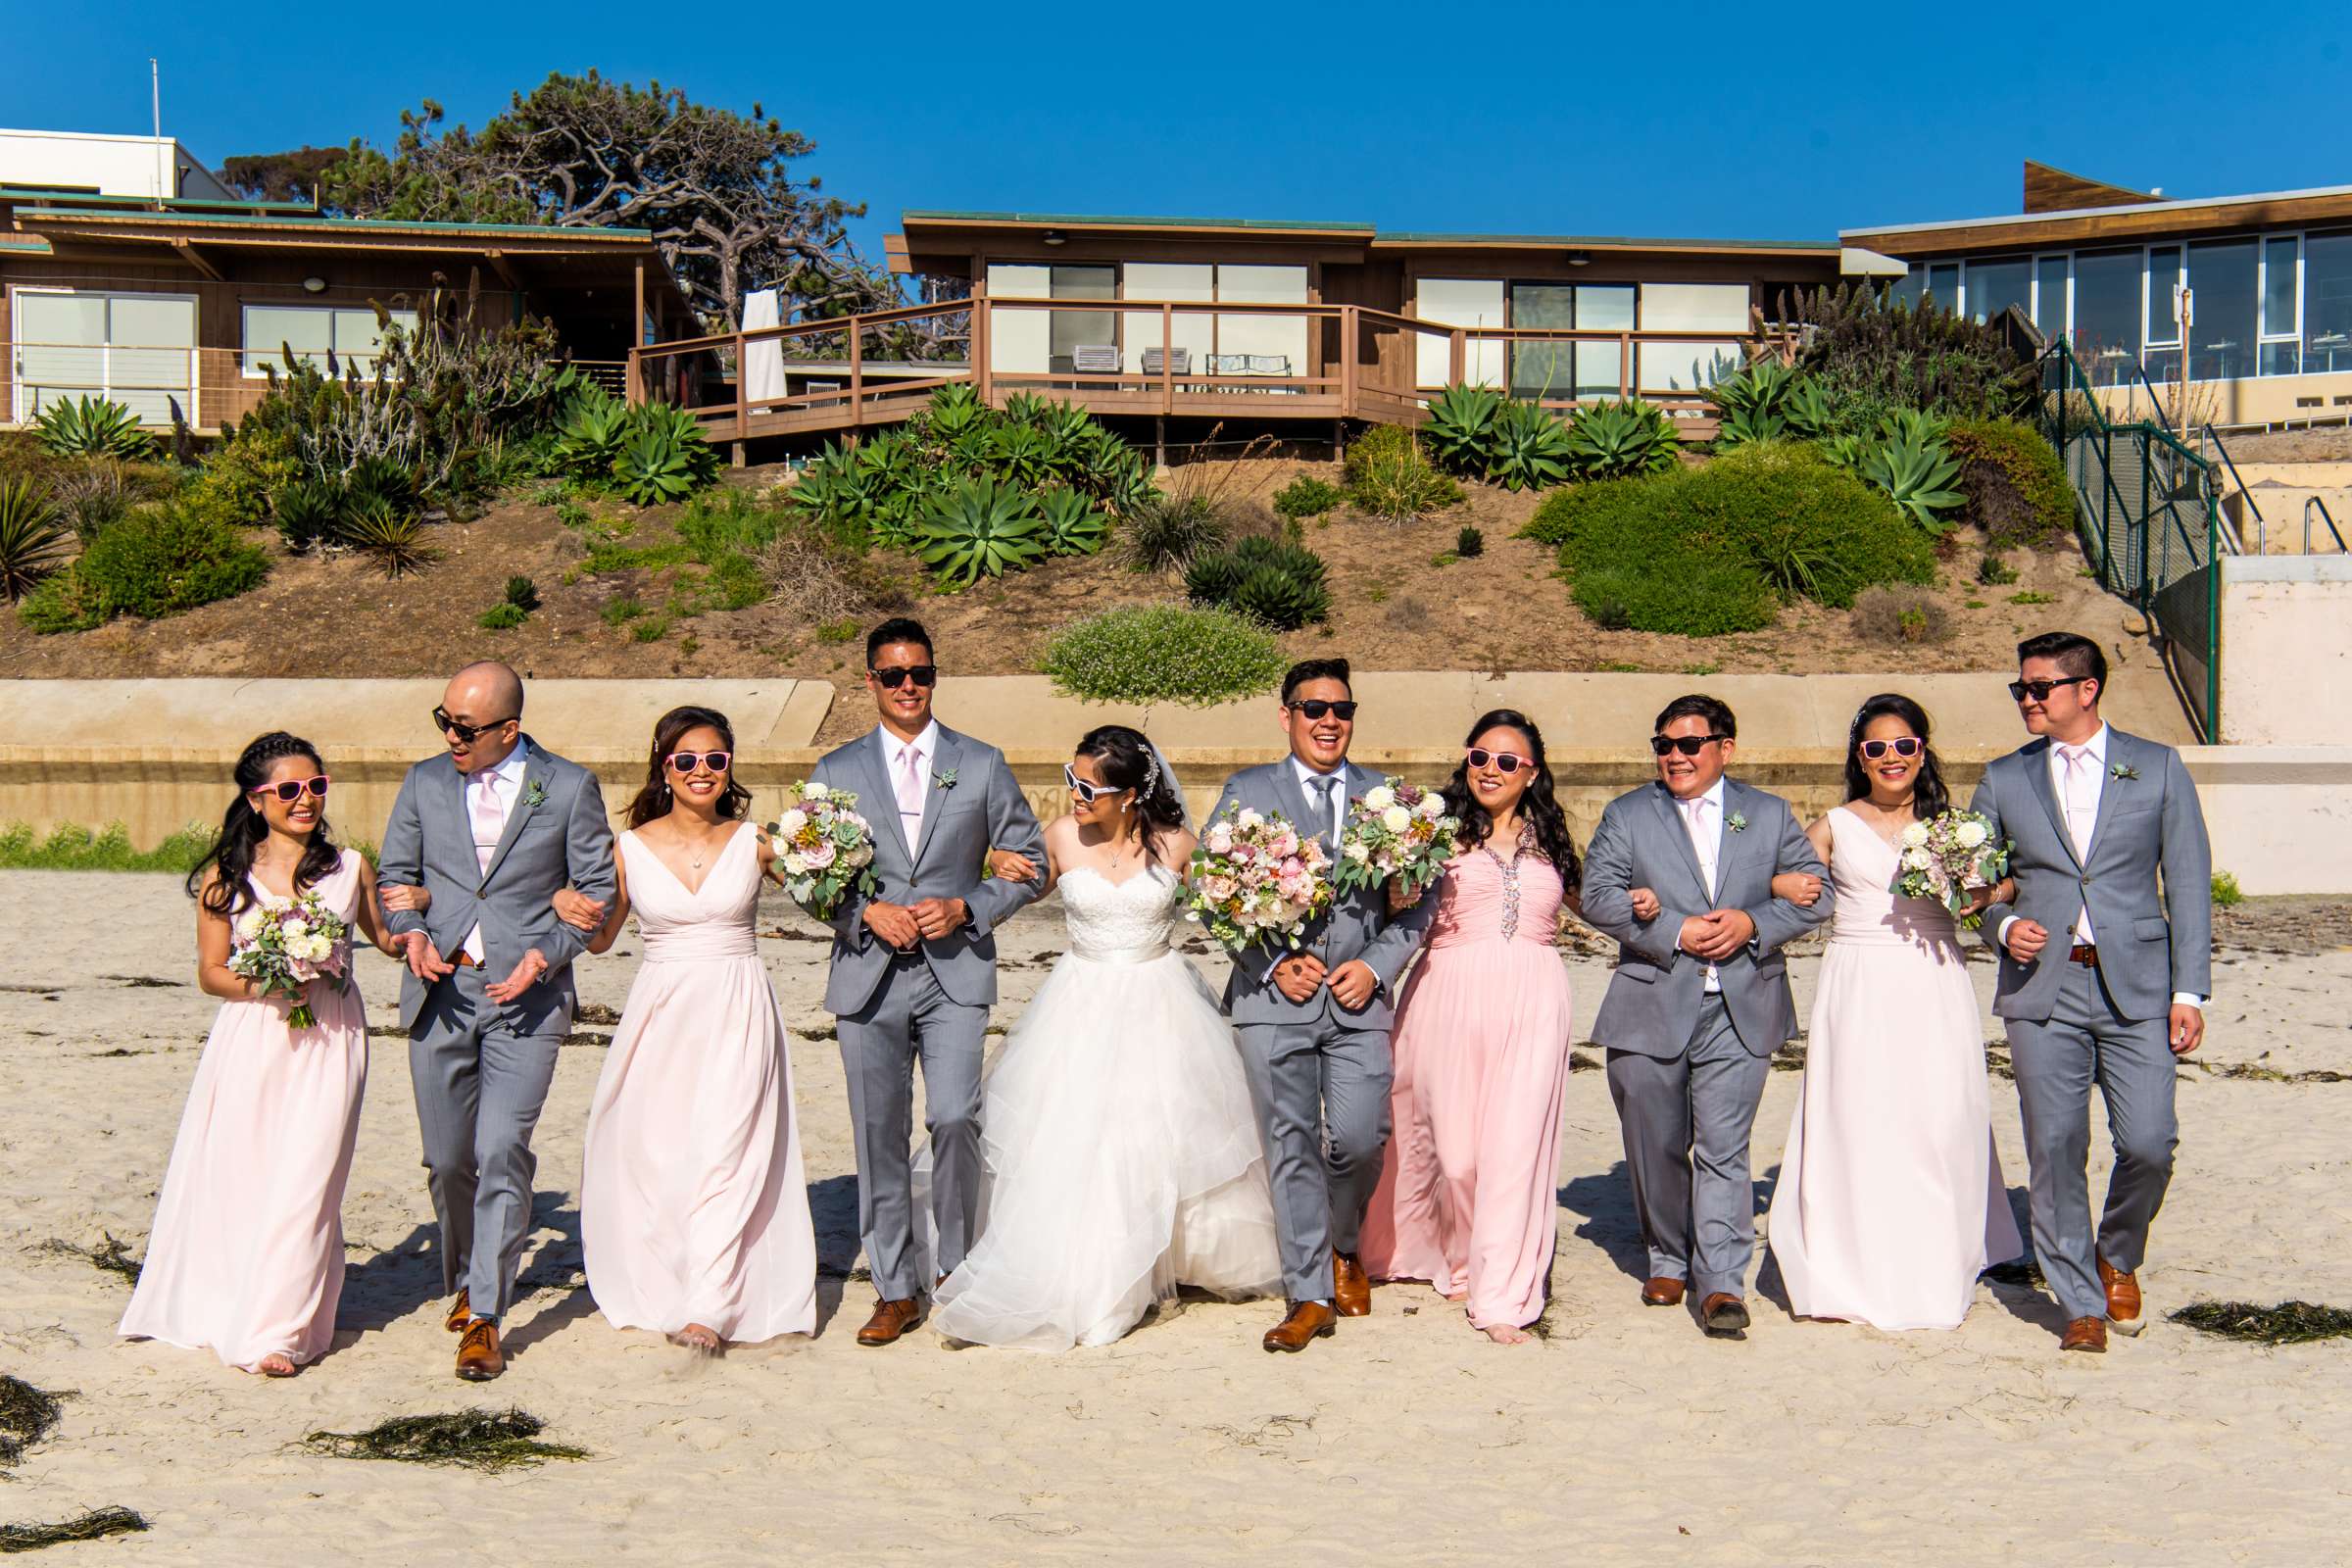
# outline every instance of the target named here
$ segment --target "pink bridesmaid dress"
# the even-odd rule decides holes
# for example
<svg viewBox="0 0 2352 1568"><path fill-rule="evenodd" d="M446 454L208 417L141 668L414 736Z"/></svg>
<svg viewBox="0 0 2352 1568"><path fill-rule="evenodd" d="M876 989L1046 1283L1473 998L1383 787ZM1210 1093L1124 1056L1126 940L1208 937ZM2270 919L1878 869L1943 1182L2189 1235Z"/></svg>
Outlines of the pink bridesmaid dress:
<svg viewBox="0 0 2352 1568"><path fill-rule="evenodd" d="M1486 848L1456 856L1444 876L1425 953L1401 999L1394 1034L1393 1128L1381 1179L1363 1228L1359 1260L1375 1278L1428 1280L1449 1297L1464 1297L1475 1327L1524 1327L1541 1317L1556 1237L1556 1155L1572 1035L1571 992L1566 967L1552 945L1564 893L1561 877L1527 835L1509 860Z"/></svg>
<svg viewBox="0 0 2352 1568"><path fill-rule="evenodd" d="M633 831L617 838L644 952L593 1099L585 1146L581 1212L585 1273L595 1302L612 1325L673 1334L698 1322L728 1342L752 1343L814 1330L816 1254L795 1118L785 1028L756 943L755 918L761 881L754 830L746 824L719 851L703 885L691 893Z"/></svg>
<svg viewBox="0 0 2352 1568"><path fill-rule="evenodd" d="M1796 1316L1861 1321L1886 1330L1955 1328L1966 1317L1983 1267L2023 1251L1992 1143L1981 1011L1952 917L1937 902L1897 897L1898 851L1859 816L1841 806L1829 813L1836 906L1810 1022L1805 1069L1770 1210L1769 1241Z"/></svg>
<svg viewBox="0 0 2352 1568"><path fill-rule="evenodd" d="M139 1280L118 1333L215 1352L224 1364L250 1371L274 1352L302 1365L330 1348L345 1267L340 1209L354 1152L368 1066L365 1012L359 989L317 982L309 990L317 1028L290 1029L285 1004L257 1001L224 1002L203 1047L175 1140ZM356 921L362 858L347 849L335 869L313 889L347 924ZM254 897L281 904L255 880Z"/></svg>

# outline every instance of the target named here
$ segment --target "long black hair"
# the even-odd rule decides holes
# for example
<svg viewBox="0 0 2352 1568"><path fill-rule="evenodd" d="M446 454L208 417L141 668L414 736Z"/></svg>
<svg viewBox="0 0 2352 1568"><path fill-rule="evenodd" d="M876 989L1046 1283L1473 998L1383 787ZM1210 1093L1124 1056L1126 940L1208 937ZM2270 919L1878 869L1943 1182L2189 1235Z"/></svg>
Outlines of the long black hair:
<svg viewBox="0 0 2352 1568"><path fill-rule="evenodd" d="M306 758L321 774L325 770L319 752L308 741L284 731L272 731L248 742L235 764L233 778L239 792L224 813L221 828L209 852L190 872L184 887L211 913L232 918L256 899L249 883L256 851L269 835L268 820L250 793L265 786L275 763L289 757ZM340 863L340 852L333 844L322 801L316 823L292 882L296 894L332 874ZM218 877L210 888L203 886L207 867L218 867Z"/></svg>
<svg viewBox="0 0 2352 1568"><path fill-rule="evenodd" d="M1913 809L1916 819L1924 822L1941 813L1949 808L1949 796L1936 753L1929 743L1930 722L1926 711L1913 700L1901 694L1887 693L1871 696L1857 710L1850 727L1845 765L1846 801L1865 799L1870 793L1870 783L1860 751L1866 728L1879 716L1894 716L1903 722L1923 743L1919 770L1915 778Z"/></svg>
<svg viewBox="0 0 2352 1568"><path fill-rule="evenodd" d="M1517 710L1496 710L1485 714L1472 726L1464 742L1466 750L1491 729L1513 728L1525 736L1533 762L1532 776L1521 803L1522 819L1533 831L1537 851L1555 868L1568 895L1578 890L1582 868L1563 812L1558 805L1541 732L1534 722ZM1443 790L1446 812L1463 822L1462 842L1469 847L1483 846L1494 831L1492 818L1468 785L1468 764L1465 758Z"/></svg>
<svg viewBox="0 0 2352 1568"><path fill-rule="evenodd" d="M1119 724L1097 726L1080 739L1073 755L1095 760L1103 784L1115 791L1134 790L1147 853L1156 858L1161 834L1184 827L1184 805L1171 777L1158 765L1152 746L1140 731Z"/></svg>
<svg viewBox="0 0 2352 1568"><path fill-rule="evenodd" d="M726 820L747 814L754 797L741 782L734 762L735 739L729 720L717 710L697 706L682 706L669 710L658 720L650 752L647 781L627 807L628 825L633 829L668 812L673 802L667 760L687 733L699 727L716 729L730 758L726 785L716 804L716 815Z"/></svg>

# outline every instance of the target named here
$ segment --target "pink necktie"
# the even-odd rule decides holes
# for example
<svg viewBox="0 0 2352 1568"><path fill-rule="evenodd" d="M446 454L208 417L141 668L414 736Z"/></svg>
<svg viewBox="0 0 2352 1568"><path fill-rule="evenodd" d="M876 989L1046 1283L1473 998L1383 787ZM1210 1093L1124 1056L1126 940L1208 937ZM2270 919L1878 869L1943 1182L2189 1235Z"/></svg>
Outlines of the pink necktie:
<svg viewBox="0 0 2352 1568"><path fill-rule="evenodd" d="M923 808L923 787L918 771L918 755L910 746L900 753L901 767L896 783L898 805L910 837L919 823Z"/></svg>
<svg viewBox="0 0 2352 1568"><path fill-rule="evenodd" d="M506 812L497 793L493 776L485 773L478 785L472 815L473 829L479 865L482 872L487 874L503 833Z"/></svg>

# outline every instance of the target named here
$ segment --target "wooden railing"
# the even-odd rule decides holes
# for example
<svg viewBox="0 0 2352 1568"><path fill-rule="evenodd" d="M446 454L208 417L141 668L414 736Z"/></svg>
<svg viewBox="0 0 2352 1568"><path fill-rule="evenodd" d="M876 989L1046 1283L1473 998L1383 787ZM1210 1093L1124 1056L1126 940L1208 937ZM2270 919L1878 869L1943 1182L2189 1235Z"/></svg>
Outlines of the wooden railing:
<svg viewBox="0 0 2352 1568"><path fill-rule="evenodd" d="M1756 344L1749 333L1453 326L1366 306L1334 304L1006 299L976 293L968 299L653 344L631 353L628 379L631 399L662 398L697 416L712 439L847 431L906 419L940 387L962 381L993 405L1025 390L1066 399L1096 414L1341 419L1419 423L1442 385L1465 380L1491 345L1505 359L1522 346L1593 344L1615 348L1618 369L1610 396L1638 395L1688 421L1711 421L1712 411L1698 385L1642 389L1641 353L1645 346L1722 347L1743 360ZM1023 315L1112 317L1118 371L998 367L1001 338ZM1199 339L1218 340L1228 321L1269 322L1298 322L1296 356L1282 356L1285 373L1233 373L1208 362ZM783 364L782 390L753 397L741 369L752 350L777 344ZM1419 379L1423 341L1444 344L1446 374L1437 386ZM1539 386L1536 401L1562 411L1592 400ZM1157 369L1141 368L1156 349Z"/></svg>

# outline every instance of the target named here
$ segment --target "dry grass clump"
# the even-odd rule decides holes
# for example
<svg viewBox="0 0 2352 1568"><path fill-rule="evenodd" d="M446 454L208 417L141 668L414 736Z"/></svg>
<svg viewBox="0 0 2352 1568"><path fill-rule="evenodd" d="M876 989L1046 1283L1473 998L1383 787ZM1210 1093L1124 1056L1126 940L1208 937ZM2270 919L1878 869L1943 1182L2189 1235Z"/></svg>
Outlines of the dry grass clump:
<svg viewBox="0 0 2352 1568"><path fill-rule="evenodd" d="M1855 599L1850 620L1856 635L1871 641L1894 645L1918 645L1944 641L1951 633L1948 612L1926 590L1909 586L1877 586L1862 590Z"/></svg>
<svg viewBox="0 0 2352 1568"><path fill-rule="evenodd" d="M2169 1314L2173 1320L2215 1336L2242 1342L2275 1346L2315 1342L2327 1339L2352 1337L2352 1310L2294 1300L2269 1306L2233 1301L2199 1301Z"/></svg>
<svg viewBox="0 0 2352 1568"><path fill-rule="evenodd" d="M485 1472L539 1465L551 1459L579 1460L590 1456L584 1448L536 1441L545 1423L516 1407L504 1412L476 1411L395 1417L360 1433L314 1432L301 1440L301 1447L332 1457L460 1466Z"/></svg>

